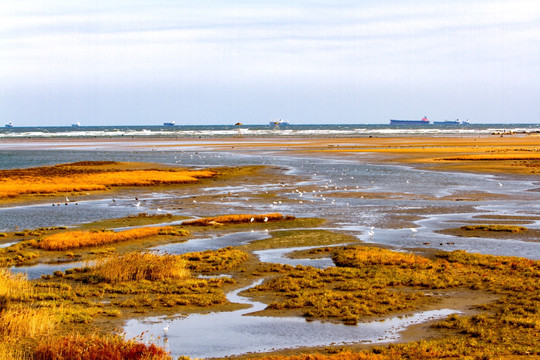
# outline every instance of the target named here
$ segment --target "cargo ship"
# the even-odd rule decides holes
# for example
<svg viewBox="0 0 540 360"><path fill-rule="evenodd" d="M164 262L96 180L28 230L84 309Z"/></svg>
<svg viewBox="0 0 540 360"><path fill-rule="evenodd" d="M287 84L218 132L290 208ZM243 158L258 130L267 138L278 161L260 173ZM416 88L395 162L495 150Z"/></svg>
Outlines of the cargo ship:
<svg viewBox="0 0 540 360"><path fill-rule="evenodd" d="M447 120L443 121L435 122L432 124L439 125L467 125L469 124L469 120L462 121L458 119L454 120Z"/></svg>
<svg viewBox="0 0 540 360"><path fill-rule="evenodd" d="M163 126L175 126L175 122L173 121L169 121L171 122L165 122L164 121Z"/></svg>
<svg viewBox="0 0 540 360"><path fill-rule="evenodd" d="M427 125L431 123L425 115L421 120L402 120L390 119L390 124L395 125Z"/></svg>

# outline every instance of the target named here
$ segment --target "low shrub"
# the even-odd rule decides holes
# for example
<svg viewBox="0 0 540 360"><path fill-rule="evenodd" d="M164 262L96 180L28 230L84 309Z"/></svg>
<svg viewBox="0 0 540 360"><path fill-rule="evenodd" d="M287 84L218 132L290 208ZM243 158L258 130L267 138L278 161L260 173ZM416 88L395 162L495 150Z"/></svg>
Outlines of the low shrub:
<svg viewBox="0 0 540 360"><path fill-rule="evenodd" d="M142 359L165 360L171 359L170 355L163 349L153 344L147 345L135 340L128 340L119 336L101 336L93 335L89 336L73 335L60 338L54 338L41 342L36 348L34 356L34 360L95 360L99 359L116 360L133 360Z"/></svg>

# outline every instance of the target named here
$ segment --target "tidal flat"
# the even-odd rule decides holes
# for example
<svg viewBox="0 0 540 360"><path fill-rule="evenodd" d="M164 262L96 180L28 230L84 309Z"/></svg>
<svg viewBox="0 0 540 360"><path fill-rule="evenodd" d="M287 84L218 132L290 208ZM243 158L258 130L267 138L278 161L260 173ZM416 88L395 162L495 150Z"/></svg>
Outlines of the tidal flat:
<svg viewBox="0 0 540 360"><path fill-rule="evenodd" d="M177 139L157 140L145 145L119 140L90 150L91 140L63 149L61 140L50 142L37 158L30 142L16 148L10 143L9 157L2 157L0 179L5 186L0 194L0 326L0 359L53 358L51 354L69 356L69 351L90 347L138 349L139 358L216 357L304 358L308 356L345 359L483 357L539 356L540 305L540 201L536 153L538 137L464 139L393 139L393 147L382 139L292 139L286 145L253 139L230 139L183 143ZM17 162L32 165L19 170Z"/></svg>

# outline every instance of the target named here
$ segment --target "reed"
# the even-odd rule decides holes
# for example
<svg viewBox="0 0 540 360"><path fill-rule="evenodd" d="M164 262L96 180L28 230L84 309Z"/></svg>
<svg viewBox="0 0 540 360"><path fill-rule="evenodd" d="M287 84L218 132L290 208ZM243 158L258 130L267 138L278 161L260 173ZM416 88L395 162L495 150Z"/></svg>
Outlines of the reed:
<svg viewBox="0 0 540 360"><path fill-rule="evenodd" d="M95 276L103 278L107 282L112 283L147 280L150 281L162 281L166 279L186 279L191 275L187 268L187 262L179 256L171 255L158 255L150 253L135 253L129 253L121 255L113 255L99 261L93 268L92 272Z"/></svg>
<svg viewBox="0 0 540 360"><path fill-rule="evenodd" d="M12 272L8 269L0 268L0 298L1 304L7 304L11 301L19 301L28 299L31 294L33 294L33 289L31 284L26 280L26 276L23 274L16 274ZM5 306L1 306L0 311L6 308Z"/></svg>
<svg viewBox="0 0 540 360"><path fill-rule="evenodd" d="M256 223L273 222L277 221L290 220L294 219L294 216L284 216L279 213L271 213L267 214L243 214L227 215L212 217L203 218L183 221L182 225L201 226L205 226L223 224L234 224L255 222Z"/></svg>
<svg viewBox="0 0 540 360"><path fill-rule="evenodd" d="M55 326L55 317L49 309L35 309L29 308L20 304L15 304L0 312L0 338L33 338L39 335L45 334L52 330Z"/></svg>
<svg viewBox="0 0 540 360"><path fill-rule="evenodd" d="M171 235L184 236L189 233L184 230L179 230L172 227L142 227L118 232L106 231L72 231L59 233L47 236L40 240L35 242L34 245L36 248L53 251L61 251L86 247L99 246L139 239L159 235Z"/></svg>

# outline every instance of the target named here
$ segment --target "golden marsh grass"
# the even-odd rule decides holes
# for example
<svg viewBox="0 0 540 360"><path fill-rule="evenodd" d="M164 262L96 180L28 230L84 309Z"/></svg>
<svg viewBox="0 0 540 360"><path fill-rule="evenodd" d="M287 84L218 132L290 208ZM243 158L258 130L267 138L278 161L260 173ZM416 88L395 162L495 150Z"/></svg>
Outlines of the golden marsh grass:
<svg viewBox="0 0 540 360"><path fill-rule="evenodd" d="M166 279L186 279L191 275L187 268L187 262L179 256L171 255L158 255L150 253L129 253L127 254L110 256L99 260L97 264L93 267L95 275L104 279L110 283L147 280L150 281L162 281Z"/></svg>
<svg viewBox="0 0 540 360"><path fill-rule="evenodd" d="M145 227L116 232L108 231L71 231L59 233L47 236L40 240L33 243L36 248L53 251L61 251L86 247L98 246L139 239L159 235L168 235L185 236L189 234L187 231L167 226L169 227Z"/></svg>
<svg viewBox="0 0 540 360"><path fill-rule="evenodd" d="M10 170L0 170L0 198L11 198L27 194L48 194L106 190L112 187L147 186L192 183L196 182L200 179L214 177L217 173L207 170L146 169L141 170L135 169L131 170L124 167L118 170L109 167L100 168L99 164L88 168L69 164L64 164L50 167Z"/></svg>

